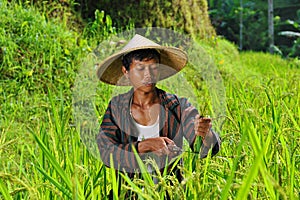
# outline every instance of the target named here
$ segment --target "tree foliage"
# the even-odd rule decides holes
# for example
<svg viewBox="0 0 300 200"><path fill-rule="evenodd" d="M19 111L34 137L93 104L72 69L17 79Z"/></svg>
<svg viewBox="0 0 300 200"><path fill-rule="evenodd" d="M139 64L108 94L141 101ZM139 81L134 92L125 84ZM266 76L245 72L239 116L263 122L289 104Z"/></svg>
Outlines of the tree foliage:
<svg viewBox="0 0 300 200"><path fill-rule="evenodd" d="M81 10L83 18L92 18L96 9L102 10L111 17L115 27L123 29L134 24L135 28L148 27L155 27L168 28L173 30L180 31L190 34L195 37L200 38L207 38L215 35L215 31L211 24L208 14L207 8L207 1L205 0L153 0L138 0L140 1L132 0L125 1L115 0L101 0L97 1L79 0L78 2L80 6L77 9Z"/></svg>
<svg viewBox="0 0 300 200"><path fill-rule="evenodd" d="M215 28L218 35L222 35L227 39L242 47L241 50L268 51L269 47L268 28L268 1L260 0L255 1L253 0L208 0L209 12L212 23ZM279 33L283 31L294 31L298 32L297 28L288 21L292 20L299 24L299 19L300 5L298 0L273 0L274 14L274 37L276 49L276 52L284 56L297 56L297 49L299 45L297 42L297 38L293 37L287 37Z"/></svg>

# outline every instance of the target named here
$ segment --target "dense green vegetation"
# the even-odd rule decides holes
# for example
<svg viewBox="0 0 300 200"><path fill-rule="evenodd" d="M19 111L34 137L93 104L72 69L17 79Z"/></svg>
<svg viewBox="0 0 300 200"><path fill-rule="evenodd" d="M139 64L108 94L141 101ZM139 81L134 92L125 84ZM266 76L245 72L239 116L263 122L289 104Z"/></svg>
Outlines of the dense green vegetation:
<svg viewBox="0 0 300 200"><path fill-rule="evenodd" d="M238 45L240 50L249 50L269 52L270 48L270 37L268 34L268 4L272 1L256 0L210 0L208 1L209 9L209 13L212 23L216 30L217 34L222 36ZM299 31L300 15L300 5L298 0L272 0L273 4L274 26L274 42L275 48L273 49L275 53L283 56L284 57L299 57L300 43ZM289 31L286 34L285 31Z"/></svg>
<svg viewBox="0 0 300 200"><path fill-rule="evenodd" d="M177 30L181 30L195 37L202 38L215 36L215 32L208 17L207 6L207 1L203 0L176 0L170 1L140 0L137 4L135 0L130 0L120 3L120 0L101 0L96 2L90 1L85 1L87 4L82 4L81 9L87 10L87 13L92 13L96 9L103 10L115 20L113 22L116 27L125 27L129 24L133 23L137 28L146 27L162 27Z"/></svg>
<svg viewBox="0 0 300 200"><path fill-rule="evenodd" d="M72 91L78 71L83 62L104 38L116 32L112 24L113 19L97 11L95 21L82 27L75 25L74 17L66 10L57 16L53 12L55 4L36 8L29 4L8 3L4 0L0 2L0 111L0 199L104 199L110 189L118 187L114 170L106 167L87 150L80 137L78 124L74 124L72 101ZM254 52L239 53L236 46L223 39L216 38L212 40L199 40L198 42L213 59L221 74L226 91L226 116L221 135L223 141L221 150L216 157L203 159L188 152L183 154L184 162L184 181L180 183L172 175L162 174L158 176L159 184L154 184L149 174L131 181L125 175L120 194L120 199L129 191L143 199L160 199L167 193L174 199L299 199L300 187L300 140L300 105L300 63L299 59L285 60L278 56ZM100 118L111 94L111 88L105 85L99 84L101 95L98 109ZM199 74L197 67L184 70L186 78L196 91L204 83L199 79L192 78ZM199 99L210 96L209 91L204 88L196 93ZM59 7L58 11L65 8Z"/></svg>

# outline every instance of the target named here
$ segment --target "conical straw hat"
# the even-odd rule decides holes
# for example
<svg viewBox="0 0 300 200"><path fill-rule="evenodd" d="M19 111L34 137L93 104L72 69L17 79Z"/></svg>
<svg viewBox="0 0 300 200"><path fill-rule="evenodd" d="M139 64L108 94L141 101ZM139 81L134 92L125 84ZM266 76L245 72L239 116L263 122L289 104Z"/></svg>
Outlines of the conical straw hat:
<svg viewBox="0 0 300 200"><path fill-rule="evenodd" d="M160 73L159 80L162 80L171 76L178 72L186 66L187 60L187 54L182 50L176 47L172 47L162 46L140 35L136 34L127 44L122 50L112 55L105 59L102 63L98 64L96 69L98 78L102 81L109 84L116 85L130 85L128 81L124 80L123 73L121 69L122 65L122 57L132 51L142 49L156 49L160 54L160 69L161 67Z"/></svg>

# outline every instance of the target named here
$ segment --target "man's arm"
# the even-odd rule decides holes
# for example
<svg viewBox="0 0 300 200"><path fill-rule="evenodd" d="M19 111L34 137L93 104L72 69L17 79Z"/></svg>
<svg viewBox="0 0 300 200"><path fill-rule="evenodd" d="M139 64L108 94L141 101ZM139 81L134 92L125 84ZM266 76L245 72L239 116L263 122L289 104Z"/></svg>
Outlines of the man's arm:
<svg viewBox="0 0 300 200"><path fill-rule="evenodd" d="M101 159L105 165L116 168L121 170L125 169L126 171L131 170L137 169L138 165L136 160L136 156L133 149L137 148L138 142L134 141L129 141L128 137L126 137L124 132L119 128L114 119L111 110L111 102L106 111L102 121L100 131L97 137L97 141L98 147L100 154ZM113 158L113 162L114 166L111 166L111 157Z"/></svg>
<svg viewBox="0 0 300 200"><path fill-rule="evenodd" d="M212 149L212 154L213 156L217 154L219 152L221 143L221 139L220 139L219 135L212 130L210 130L206 135L202 141L200 157L203 158L207 157L208 154L210 149Z"/></svg>
<svg viewBox="0 0 300 200"><path fill-rule="evenodd" d="M206 157L210 149L212 149L212 156L213 156L219 152L221 143L221 139L220 139L219 135L212 130L212 122L211 118L204 118L199 116L197 109L188 102L186 98L181 101L182 111L182 115L183 127L182 127L184 135L189 142L190 146L193 150L194 144L196 140L196 137L201 137L201 158L202 158Z"/></svg>

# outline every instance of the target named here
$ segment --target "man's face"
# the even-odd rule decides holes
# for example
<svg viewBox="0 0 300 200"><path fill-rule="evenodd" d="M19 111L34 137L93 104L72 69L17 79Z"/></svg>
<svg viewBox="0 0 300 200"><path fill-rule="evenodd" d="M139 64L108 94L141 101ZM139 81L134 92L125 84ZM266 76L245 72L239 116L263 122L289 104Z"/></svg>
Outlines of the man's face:
<svg viewBox="0 0 300 200"><path fill-rule="evenodd" d="M158 69L159 63L154 59L145 59L141 61L133 59L130 68L129 72L127 71L126 70L129 79L132 85L135 89L142 90L146 92L148 92L154 89L158 78Z"/></svg>

